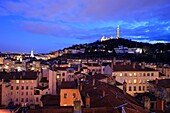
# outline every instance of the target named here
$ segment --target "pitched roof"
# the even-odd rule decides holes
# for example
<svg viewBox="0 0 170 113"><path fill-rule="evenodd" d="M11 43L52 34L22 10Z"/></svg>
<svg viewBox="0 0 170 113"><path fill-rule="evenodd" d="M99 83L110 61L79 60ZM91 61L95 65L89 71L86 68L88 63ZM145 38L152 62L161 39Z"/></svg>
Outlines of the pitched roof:
<svg viewBox="0 0 170 113"><path fill-rule="evenodd" d="M68 82L61 82L61 84L60 88L63 89L76 89L77 87L75 80L74 82L70 82L66 81Z"/></svg>
<svg viewBox="0 0 170 113"><path fill-rule="evenodd" d="M139 65L136 65L134 69L132 64L127 64L129 65L114 65L113 67L113 71L158 71L150 68L146 68L148 67L143 68Z"/></svg>
<svg viewBox="0 0 170 113"><path fill-rule="evenodd" d="M91 102L90 105L92 107L113 107L113 108L127 103L126 107L136 110L140 111L141 110L146 111L141 107L143 107L142 103L133 97L128 94L124 94L122 90L115 86L110 85L105 83L100 82L97 80L96 79L95 86L92 86L93 78L92 76L88 76L87 79L89 81L83 82L83 90L81 92L83 99L84 103L85 102L85 98L87 94L89 95L91 100L89 101ZM132 103L137 106L141 109L137 109L133 107L129 104ZM103 91L105 92L105 96L103 97L102 93Z"/></svg>
<svg viewBox="0 0 170 113"><path fill-rule="evenodd" d="M9 72L11 73L4 72L0 72L0 79L11 80L36 80L38 76L37 77L37 72L29 71L25 72Z"/></svg>
<svg viewBox="0 0 170 113"><path fill-rule="evenodd" d="M161 87L168 88L170 88L170 79L160 79L162 80L158 80L158 84L157 85ZM154 84L155 84L156 80L152 80L154 81L149 81L149 83Z"/></svg>

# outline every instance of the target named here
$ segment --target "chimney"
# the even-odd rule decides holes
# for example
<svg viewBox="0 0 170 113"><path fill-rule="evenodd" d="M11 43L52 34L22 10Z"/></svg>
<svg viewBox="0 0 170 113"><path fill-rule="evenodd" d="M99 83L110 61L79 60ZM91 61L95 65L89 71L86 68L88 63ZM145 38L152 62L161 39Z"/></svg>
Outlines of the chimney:
<svg viewBox="0 0 170 113"><path fill-rule="evenodd" d="M148 97L144 97L144 107L145 109L150 110L150 98Z"/></svg>
<svg viewBox="0 0 170 113"><path fill-rule="evenodd" d="M20 75L20 80L22 80L22 75Z"/></svg>
<svg viewBox="0 0 170 113"><path fill-rule="evenodd" d="M81 82L80 85L79 90L82 91L82 87L83 87Z"/></svg>
<svg viewBox="0 0 170 113"><path fill-rule="evenodd" d="M81 108L81 101L77 99L74 101L74 113L82 113Z"/></svg>
<svg viewBox="0 0 170 113"><path fill-rule="evenodd" d="M102 92L102 97L105 97L106 94L104 89Z"/></svg>
<svg viewBox="0 0 170 113"><path fill-rule="evenodd" d="M163 99L157 98L156 103L156 110L160 111L164 111L165 101Z"/></svg>
<svg viewBox="0 0 170 113"><path fill-rule="evenodd" d="M156 87L158 83L158 79L156 77L155 82Z"/></svg>
<svg viewBox="0 0 170 113"><path fill-rule="evenodd" d="M123 65L126 65L127 64L127 60L125 58L123 61Z"/></svg>
<svg viewBox="0 0 170 113"><path fill-rule="evenodd" d="M113 57L111 65L112 70L115 64L116 66L116 57Z"/></svg>
<svg viewBox="0 0 170 113"><path fill-rule="evenodd" d="M90 108L90 97L87 93L86 100L86 108Z"/></svg>
<svg viewBox="0 0 170 113"><path fill-rule="evenodd" d="M81 66L80 65L82 64L78 64L78 72L82 71L81 70Z"/></svg>
<svg viewBox="0 0 170 113"><path fill-rule="evenodd" d="M123 86L123 93L126 94L126 92L127 84L125 80L124 79Z"/></svg>
<svg viewBox="0 0 170 113"><path fill-rule="evenodd" d="M142 69L145 69L145 62L142 62L142 67L141 65Z"/></svg>
<svg viewBox="0 0 170 113"><path fill-rule="evenodd" d="M112 76L113 85L115 86L116 84L116 76Z"/></svg>
<svg viewBox="0 0 170 113"><path fill-rule="evenodd" d="M132 66L134 70L136 67L136 62L133 62Z"/></svg>
<svg viewBox="0 0 170 113"><path fill-rule="evenodd" d="M92 85L95 86L95 79L93 77L93 80Z"/></svg>

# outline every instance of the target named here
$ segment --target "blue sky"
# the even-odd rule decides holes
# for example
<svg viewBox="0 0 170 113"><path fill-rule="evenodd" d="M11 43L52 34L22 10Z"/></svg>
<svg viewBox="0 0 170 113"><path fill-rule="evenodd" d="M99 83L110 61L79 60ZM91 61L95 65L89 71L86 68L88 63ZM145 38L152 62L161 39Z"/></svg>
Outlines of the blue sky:
<svg viewBox="0 0 170 113"><path fill-rule="evenodd" d="M104 35L108 37L112 36L115 37L116 35L116 27L120 24L121 33L121 37L123 38L140 41L153 43L158 42L170 42L170 1L168 0L0 0L0 26L1 24L0 32L1 36L0 47L0 52L29 52L33 50L37 53L44 53L67 47L73 44L76 44L93 42L100 39Z"/></svg>

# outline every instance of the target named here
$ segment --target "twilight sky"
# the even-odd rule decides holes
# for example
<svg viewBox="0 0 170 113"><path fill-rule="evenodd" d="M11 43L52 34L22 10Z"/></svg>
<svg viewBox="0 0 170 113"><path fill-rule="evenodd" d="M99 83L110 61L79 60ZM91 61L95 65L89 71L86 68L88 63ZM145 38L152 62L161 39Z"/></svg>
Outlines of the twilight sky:
<svg viewBox="0 0 170 113"><path fill-rule="evenodd" d="M33 50L37 53L48 52L67 47L73 44L76 44L93 42L100 39L104 35L108 37L112 36L115 37L116 35L116 27L120 24L121 36L123 38L140 41L153 43L158 42L170 42L170 0L0 0L0 52L29 52Z"/></svg>

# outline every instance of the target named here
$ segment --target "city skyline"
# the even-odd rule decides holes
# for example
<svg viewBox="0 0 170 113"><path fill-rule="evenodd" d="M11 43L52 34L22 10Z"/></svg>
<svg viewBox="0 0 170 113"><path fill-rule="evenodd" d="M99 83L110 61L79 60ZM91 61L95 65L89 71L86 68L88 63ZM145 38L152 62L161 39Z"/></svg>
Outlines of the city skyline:
<svg viewBox="0 0 170 113"><path fill-rule="evenodd" d="M35 0L37 1L31 0L27 1L21 0L10 0L6 1L0 0L0 21L1 27L0 34L1 32L0 52L29 52L33 50L37 53L45 53L66 47L76 44L93 42L100 39L103 35L109 37L111 36L116 37L116 29L119 24L120 26L120 37L133 40L138 41L154 43L159 42L170 42L169 35L170 37L170 20L169 16L170 2L167 0L161 1L163 0L143 0L139 1L131 0L115 0L117 1L111 0L96 0L92 1L88 0L76 0L72 1L66 0Z"/></svg>

